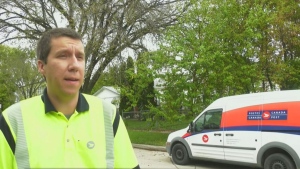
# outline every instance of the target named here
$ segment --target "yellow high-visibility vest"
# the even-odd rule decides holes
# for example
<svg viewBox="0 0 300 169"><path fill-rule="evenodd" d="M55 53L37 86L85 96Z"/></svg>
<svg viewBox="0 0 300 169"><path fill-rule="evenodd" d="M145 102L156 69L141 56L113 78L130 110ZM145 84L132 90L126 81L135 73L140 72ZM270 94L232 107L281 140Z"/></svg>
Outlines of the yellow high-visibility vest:
<svg viewBox="0 0 300 169"><path fill-rule="evenodd" d="M46 91L42 96L38 96L22 101L11 106L0 115L0 169L47 168L139 168L139 166L128 135L127 131L123 122L113 105L109 103L105 103L98 98L90 95L80 94L77 106L73 115L68 120L62 112L57 112L48 97Z"/></svg>

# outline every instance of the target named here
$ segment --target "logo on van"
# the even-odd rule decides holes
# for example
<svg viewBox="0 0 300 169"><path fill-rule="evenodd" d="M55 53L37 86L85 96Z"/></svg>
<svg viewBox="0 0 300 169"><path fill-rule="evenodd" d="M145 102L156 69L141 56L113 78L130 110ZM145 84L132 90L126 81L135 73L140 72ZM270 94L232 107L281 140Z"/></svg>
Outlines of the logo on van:
<svg viewBox="0 0 300 169"><path fill-rule="evenodd" d="M288 114L287 110L267 110L263 111L248 111L247 114L247 120L287 120L287 116Z"/></svg>
<svg viewBox="0 0 300 169"><path fill-rule="evenodd" d="M209 139L210 138L206 135L202 135L204 136L202 138L203 142L207 143Z"/></svg>
<svg viewBox="0 0 300 169"><path fill-rule="evenodd" d="M263 112L262 118L265 120L271 119L270 118L271 116L269 112L268 111L264 111L266 112Z"/></svg>

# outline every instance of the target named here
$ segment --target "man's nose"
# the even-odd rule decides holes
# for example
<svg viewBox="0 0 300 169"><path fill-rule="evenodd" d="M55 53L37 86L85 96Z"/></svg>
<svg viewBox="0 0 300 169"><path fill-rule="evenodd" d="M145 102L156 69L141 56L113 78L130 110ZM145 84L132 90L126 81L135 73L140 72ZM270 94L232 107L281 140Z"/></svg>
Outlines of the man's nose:
<svg viewBox="0 0 300 169"><path fill-rule="evenodd" d="M79 62L75 54L72 54L69 58L69 71L78 71L79 67Z"/></svg>

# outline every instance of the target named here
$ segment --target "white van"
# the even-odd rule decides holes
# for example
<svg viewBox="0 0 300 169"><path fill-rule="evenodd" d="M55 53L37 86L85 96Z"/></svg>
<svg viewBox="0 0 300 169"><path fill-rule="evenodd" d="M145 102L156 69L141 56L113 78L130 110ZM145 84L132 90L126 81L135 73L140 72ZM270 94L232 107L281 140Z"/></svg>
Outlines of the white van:
<svg viewBox="0 0 300 169"><path fill-rule="evenodd" d="M225 162L233 164L261 167L265 169L300 169L300 90L290 90L284 91L267 92L232 96L221 98L215 101L211 104L192 121L189 126L184 129L176 131L170 134L167 139L166 148L173 161L179 165L183 165L188 164L190 159L214 160L220 162Z"/></svg>

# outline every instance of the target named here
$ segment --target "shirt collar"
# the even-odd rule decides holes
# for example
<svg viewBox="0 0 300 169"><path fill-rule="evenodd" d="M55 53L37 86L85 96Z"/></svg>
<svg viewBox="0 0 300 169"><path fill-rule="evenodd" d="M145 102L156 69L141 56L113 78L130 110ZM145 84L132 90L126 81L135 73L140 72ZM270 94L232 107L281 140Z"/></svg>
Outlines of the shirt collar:
<svg viewBox="0 0 300 169"><path fill-rule="evenodd" d="M76 111L79 113L84 112L89 110L89 105L87 101L81 92L80 94L79 92L78 100L76 108ZM47 92L47 88L45 88L43 92L43 96L42 94L41 98L45 105L45 113L54 112L52 111L57 112L57 111L51 102L48 96Z"/></svg>

